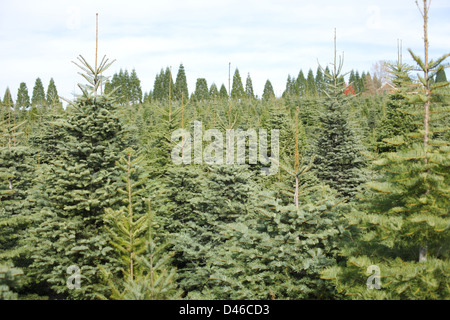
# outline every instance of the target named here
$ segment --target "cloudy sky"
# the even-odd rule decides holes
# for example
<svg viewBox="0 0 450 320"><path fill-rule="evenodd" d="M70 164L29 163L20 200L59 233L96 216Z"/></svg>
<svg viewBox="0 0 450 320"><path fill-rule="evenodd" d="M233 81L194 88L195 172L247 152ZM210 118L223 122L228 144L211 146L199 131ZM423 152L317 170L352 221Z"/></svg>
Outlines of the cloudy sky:
<svg viewBox="0 0 450 320"><path fill-rule="evenodd" d="M402 39L404 62L410 62L408 48L423 56L423 30L422 19L414 0L318 0L314 1L300 0L192 0L102 1L0 0L0 94L2 99L6 88L9 87L15 100L20 82L26 82L31 97L36 78L40 77L46 90L52 76L61 96L71 99L73 92L79 92L76 84L83 81L72 61L80 54L93 63L95 55L95 14L99 12L99 59L104 55L116 61L109 70L110 77L121 69L135 69L145 93L152 89L155 76L162 68L171 67L174 78L181 62L185 68L190 92L194 91L196 78L206 78L209 86L214 82L218 86L228 83L228 65L230 61L232 73L238 68L244 83L246 76L250 74L256 94L261 95L266 79L270 80L277 95L283 93L288 75L296 77L301 69L306 73L311 68L315 72L319 63L324 66L333 61L333 36L336 27L338 53L344 53L344 70L370 71L374 63L381 60L394 61L397 57L397 39ZM450 51L450 0L432 0L429 27L430 55L435 58Z"/></svg>

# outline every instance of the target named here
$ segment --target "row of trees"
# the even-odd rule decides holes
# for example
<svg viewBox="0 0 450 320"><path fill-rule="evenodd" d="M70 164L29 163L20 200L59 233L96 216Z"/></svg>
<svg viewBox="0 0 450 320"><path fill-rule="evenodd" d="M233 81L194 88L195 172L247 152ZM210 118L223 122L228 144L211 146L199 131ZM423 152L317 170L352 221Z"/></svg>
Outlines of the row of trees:
<svg viewBox="0 0 450 320"><path fill-rule="evenodd" d="M28 108L33 106L38 107L45 105L55 105L60 103L57 89L53 78L51 78L46 92L44 91L44 87L40 78L37 78L32 92L31 99L30 98L27 86L25 82L20 83L17 94L17 97L14 99L10 91L7 87L3 96L3 100L0 100L0 104L7 106L14 107L18 110Z"/></svg>

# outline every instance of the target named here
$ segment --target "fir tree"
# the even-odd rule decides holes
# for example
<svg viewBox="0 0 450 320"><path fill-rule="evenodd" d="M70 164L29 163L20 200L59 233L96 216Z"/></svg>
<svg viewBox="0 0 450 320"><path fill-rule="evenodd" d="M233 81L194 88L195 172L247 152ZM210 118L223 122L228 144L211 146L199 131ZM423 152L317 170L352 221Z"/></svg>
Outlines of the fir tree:
<svg viewBox="0 0 450 320"><path fill-rule="evenodd" d="M375 169L380 173L375 180L368 184L368 192L362 205L368 213L355 212L348 218L357 229L353 237L356 241L343 247L342 253L347 259L346 265L331 268L323 275L337 284L337 289L358 299L448 299L450 295L448 270L450 266L449 255L449 232L448 228L449 214L449 141L433 136L444 129L435 120L448 113L448 107L435 100L435 96L447 83L430 84L431 77L443 68L443 62L450 54L445 55L435 60L428 60L428 1L423 0L423 10L419 7L424 21L424 40L425 58L422 59L409 50L412 57L424 74L418 76L419 82L414 85L405 83L400 87L406 103L402 107L402 111L422 120L417 131L408 135L411 140L405 139L402 135L385 140L396 145L404 145L398 151L384 154L373 162ZM379 272L375 277L378 284L369 281L367 272L374 272L371 267L375 266ZM368 290L368 286L375 286L377 290ZM399 73L398 78L403 78L404 74Z"/></svg>
<svg viewBox="0 0 450 320"><path fill-rule="evenodd" d="M8 106L7 120L0 120L0 141L4 142L0 147L0 246L2 250L0 253L0 282L6 281L6 287L0 288L0 297L11 298L13 294L8 288L12 286L8 282L12 280L9 276L11 272L15 273L14 267L24 268L28 266L29 251L25 244L24 239L27 235L30 223L31 207L28 196L33 185L34 172L34 168L32 164L33 152L31 148L21 145L17 145L17 138L24 133L21 130L26 121L17 124L10 119L14 117L13 109Z"/></svg>
<svg viewBox="0 0 450 320"><path fill-rule="evenodd" d="M267 101L268 100L275 98L275 96L273 88L271 83L270 80L267 80L265 84L262 96L262 99Z"/></svg>
<svg viewBox="0 0 450 320"><path fill-rule="evenodd" d="M175 269L169 267L171 255L163 252L167 248L156 243L152 231L155 227L150 208L150 200L148 200L148 212L143 199L148 198L146 187L147 178L143 166L143 157L135 155L135 151L129 148L124 151L125 155L119 161L117 165L125 175L122 176L123 184L118 190L124 196L122 202L123 206L116 210L112 208L106 208L106 216L110 226L107 230L111 233L112 239L111 243L119 253L122 277L118 282L111 273L105 272L112 289L112 299L128 300L132 299L142 300L146 299L159 300L173 297L176 292L176 285L174 279Z"/></svg>
<svg viewBox="0 0 450 320"><path fill-rule="evenodd" d="M164 71L165 70L161 69L160 73L156 75L152 92L153 93L153 97L151 97L155 100L162 100L163 98L164 92L163 81L164 75Z"/></svg>
<svg viewBox="0 0 450 320"><path fill-rule="evenodd" d="M283 97L292 96L290 95L295 95L296 91L295 84L295 78L291 78L291 77L289 74L287 79L285 91L283 93Z"/></svg>
<svg viewBox="0 0 450 320"><path fill-rule="evenodd" d="M35 82L35 83L32 94L31 102L33 106L43 106L46 100L45 99L45 95L44 88L42 82L40 78L37 78Z"/></svg>
<svg viewBox="0 0 450 320"><path fill-rule="evenodd" d="M47 104L50 106L54 105L60 102L56 86L54 81L53 78L51 78L47 89L46 100Z"/></svg>
<svg viewBox="0 0 450 320"><path fill-rule="evenodd" d="M120 78L120 83L121 87L123 90L122 92L123 96L121 102L124 103L129 104L131 100L131 81L129 73L127 69L125 69L121 75Z"/></svg>
<svg viewBox="0 0 450 320"><path fill-rule="evenodd" d="M319 95L321 95L323 90L324 90L324 78L322 70L319 66L316 72L315 83L318 96Z"/></svg>
<svg viewBox="0 0 450 320"><path fill-rule="evenodd" d="M206 79L204 78L198 78L196 82L196 88L194 94L196 102L197 101L209 100L209 92Z"/></svg>
<svg viewBox="0 0 450 320"><path fill-rule="evenodd" d="M307 90L307 94L314 96L316 95L317 91L314 75L312 70L311 69L308 71L307 80L306 78Z"/></svg>
<svg viewBox="0 0 450 320"><path fill-rule="evenodd" d="M386 114L381 120L376 132L377 138L377 148L378 152L392 152L397 150L402 144L396 145L388 140L402 135L405 136L414 131L415 127L413 124L413 120L412 116L402 112L402 106L406 105L407 101L402 93L402 86L407 84L412 86L412 81L409 74L411 68L404 64L398 63L389 65L393 79L393 84L397 90L389 96L388 102L386 106Z"/></svg>
<svg viewBox="0 0 450 320"><path fill-rule="evenodd" d="M28 108L30 105L30 98L28 94L28 90L26 84L23 82L22 82L19 87L16 102L16 109L24 108Z"/></svg>
<svg viewBox="0 0 450 320"><path fill-rule="evenodd" d="M139 79L135 70L134 68L131 72L130 77L130 100L131 104L142 103L142 94L141 83Z"/></svg>
<svg viewBox="0 0 450 320"><path fill-rule="evenodd" d="M302 70L301 69L298 76L297 76L295 84L296 92L298 95L303 96L306 94L306 90L307 86L306 79L304 75Z"/></svg>
<svg viewBox="0 0 450 320"><path fill-rule="evenodd" d="M235 222L238 217L245 215L251 210L252 195L255 187L253 173L243 166L233 165L216 165L210 169L210 173L206 177L205 185L196 197L189 198L186 204L194 208L184 211L184 220L186 221L175 239L174 249L176 253L176 259L180 281L180 287L188 294L187 298L197 298L199 294L208 297L209 278L212 272L211 267L212 261L216 259L217 247L224 242L225 236L220 233L220 224ZM197 184L196 188L201 187Z"/></svg>
<svg viewBox="0 0 450 320"><path fill-rule="evenodd" d="M435 79L435 83L443 83L447 82L447 78L446 76L445 69L439 69L436 74Z"/></svg>
<svg viewBox="0 0 450 320"><path fill-rule="evenodd" d="M245 95L245 91L242 82L239 72L240 71L236 68L235 72L233 76L231 92L231 98L234 99L242 99Z"/></svg>
<svg viewBox="0 0 450 320"><path fill-rule="evenodd" d="M3 106L10 107L14 106L14 102L11 95L9 87L7 87L4 94L3 99ZM2 120L1 118L0 120Z"/></svg>
<svg viewBox="0 0 450 320"><path fill-rule="evenodd" d="M104 230L104 222L103 217L105 208L111 207L116 197L116 185L118 177L115 163L124 146L122 126L115 111L113 92L108 95L99 95L97 92L104 78L100 76L110 64L107 59L103 58L97 69L93 69L80 55L81 68L87 73L83 75L89 84L79 86L83 93L73 104L66 119L60 124L65 132L63 140L59 142L61 157L42 167L43 173L40 178L35 198L39 200L35 217L36 225L30 234L29 244L33 249L32 273L37 280L47 284L57 296L84 299L91 299L107 291L100 278L99 266L115 271L107 234ZM66 285L68 268L73 267L79 270L82 281L79 290Z"/></svg>
<svg viewBox="0 0 450 320"><path fill-rule="evenodd" d="M224 99L228 98L228 93L226 88L224 84L222 84L220 89L219 94L220 98Z"/></svg>
<svg viewBox="0 0 450 320"><path fill-rule="evenodd" d="M186 76L185 71L183 64L180 64L177 75L175 83L174 93L174 97L178 100L180 100L182 96L183 96L185 100L184 103L188 99L189 95Z"/></svg>
<svg viewBox="0 0 450 320"><path fill-rule="evenodd" d="M365 165L363 157L361 153L363 149L356 137L354 132L347 120L348 116L345 113L345 106L348 98L343 93L346 88L346 83L339 80L342 76L340 74L342 67L342 59L337 65L335 52L334 68L331 74L324 71L324 76L328 79L325 92L326 96L325 101L325 105L326 109L320 120L322 124L322 129L316 143L316 149L315 153L317 156L315 163L318 169L317 176L323 181L339 192L344 197L354 195L358 187L364 180L363 175L361 171Z"/></svg>
<svg viewBox="0 0 450 320"><path fill-rule="evenodd" d="M212 83L212 84L209 90L209 96L211 99L215 99L219 97L219 92L216 85L214 84L216 83Z"/></svg>
<svg viewBox="0 0 450 320"><path fill-rule="evenodd" d="M255 96L253 90L252 80L251 79L250 75L249 73L246 80L245 93L248 98L254 98Z"/></svg>
<svg viewBox="0 0 450 320"><path fill-rule="evenodd" d="M173 95L174 85L171 71L172 70L168 67L167 66L163 76L162 86L163 88L163 92L162 99L165 100L175 100L174 93Z"/></svg>

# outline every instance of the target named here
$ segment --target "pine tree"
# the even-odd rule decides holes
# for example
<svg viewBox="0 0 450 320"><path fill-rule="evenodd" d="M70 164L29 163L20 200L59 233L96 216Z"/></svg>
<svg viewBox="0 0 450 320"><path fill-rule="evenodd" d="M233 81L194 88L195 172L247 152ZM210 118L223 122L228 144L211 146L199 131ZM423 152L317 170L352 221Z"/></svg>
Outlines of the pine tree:
<svg viewBox="0 0 450 320"><path fill-rule="evenodd" d="M295 79L291 78L291 77L289 74L287 79L285 91L284 91L282 96L285 97L296 94L295 93Z"/></svg>
<svg viewBox="0 0 450 320"><path fill-rule="evenodd" d="M206 79L204 78L198 78L196 82L196 88L194 94L196 102L197 101L209 100L209 92Z"/></svg>
<svg viewBox="0 0 450 320"><path fill-rule="evenodd" d="M262 99L267 101L268 100L275 98L275 96L273 88L271 83L270 80L267 80L265 84L262 96Z"/></svg>
<svg viewBox="0 0 450 320"><path fill-rule="evenodd" d="M131 101L131 81L129 73L127 69L126 68L120 78L121 88L123 89L122 94L123 94L123 98L122 103L127 103L125 104L129 105Z"/></svg>
<svg viewBox="0 0 450 320"><path fill-rule="evenodd" d="M212 84L209 90L209 96L211 99L215 99L219 97L219 92L216 85L214 84L216 83L212 83Z"/></svg>
<svg viewBox="0 0 450 320"><path fill-rule="evenodd" d="M324 90L324 78L322 70L319 66L316 72L315 82L317 93L319 96L322 95L322 91Z"/></svg>
<svg viewBox="0 0 450 320"><path fill-rule="evenodd" d="M178 270L180 287L187 293L187 297L195 299L200 296L208 298L209 285L208 281L212 271L211 267L212 261L216 259L217 247L225 241L225 237L221 232L220 224L235 222L238 217L245 215L251 210L252 195L255 187L254 174L244 166L234 165L215 165L209 169L207 175L203 177L204 181L202 185L198 183L192 187L197 188L200 192L193 196L186 198L189 194L178 195L178 199L184 198L184 210L180 213L184 215L183 220L186 221L182 225L178 234L176 235L174 249L176 253L175 260ZM185 182L190 184L196 180L188 180Z"/></svg>
<svg viewBox="0 0 450 320"><path fill-rule="evenodd" d="M252 81L249 72L246 80L245 93L248 98L252 98L253 99L255 97L253 89Z"/></svg>
<svg viewBox="0 0 450 320"><path fill-rule="evenodd" d="M225 99L229 98L228 97L228 93L226 88L224 84L222 84L220 89L219 94L220 98Z"/></svg>
<svg viewBox="0 0 450 320"><path fill-rule="evenodd" d="M51 78L49 83L47 91L46 100L47 104L50 106L54 105L59 104L60 101L59 98L56 86L54 81L53 78Z"/></svg>
<svg viewBox="0 0 450 320"><path fill-rule="evenodd" d="M26 237L30 223L31 205L27 198L33 184L34 170L35 169L31 163L33 156L33 151L28 146L18 145L17 138L23 134L22 128L26 121L17 124L11 119L15 117L14 111L8 103L7 105L8 110L5 120L0 119L0 140L2 143L0 147L0 246L2 249L0 253L0 289L0 298L12 298L17 295L10 290L13 283L11 278L12 274L16 273L15 267L23 268L28 266L29 251L26 247L23 239ZM14 290L18 289L20 283L14 283Z"/></svg>
<svg viewBox="0 0 450 320"><path fill-rule="evenodd" d="M368 186L367 194L361 206L367 213L355 212L348 218L359 231L354 233L352 244L343 247L342 253L347 259L346 265L331 268L323 275L337 284L338 290L351 295L357 299L449 299L450 295L448 271L450 267L449 252L449 232L448 228L449 214L449 140L434 136L444 129L437 120L448 115L448 107L435 100L435 96L447 83L430 84L431 77L443 68L443 63L450 53L435 60L428 60L428 1L423 0L423 11L419 6L424 22L424 44L425 58L421 59L409 49L410 54L423 73L416 84L403 83L400 91L406 101L401 110L421 120L417 131L408 135L409 141L401 135L385 141L404 146L395 152L384 153L372 163L379 174ZM377 290L368 290L367 287L376 285L367 278L374 266L379 270L378 274L373 276L378 281ZM404 74L399 73L398 78L403 78Z"/></svg>
<svg viewBox="0 0 450 320"><path fill-rule="evenodd" d="M19 87L16 102L16 109L24 108L24 109L29 107L30 105L30 98L29 96L27 87L25 83L23 82L22 82Z"/></svg>
<svg viewBox="0 0 450 320"><path fill-rule="evenodd" d="M136 69L133 69L130 75L130 102L133 104L142 103L142 94L141 83L139 79L135 70Z"/></svg>
<svg viewBox="0 0 450 320"><path fill-rule="evenodd" d="M338 204L327 186L314 187L318 182L310 178L310 165L300 164L299 132L297 129L295 147L295 174L296 182L301 181L301 190L296 186L294 203L290 199L287 205L280 197L268 192L252 191L254 195L249 202L246 213L241 215L234 221L226 221L219 225L226 240L215 252L213 257L209 285L213 297L220 299L328 299L334 295L333 286L320 278L321 270L335 263L339 237L343 230L343 222L339 214L335 209ZM292 187L290 179L283 189Z"/></svg>
<svg viewBox="0 0 450 320"><path fill-rule="evenodd" d="M349 76L349 82L348 80L349 85L351 85L355 86L356 80L356 76L354 70L352 69Z"/></svg>
<svg viewBox="0 0 450 320"><path fill-rule="evenodd" d="M111 207L116 198L116 187L118 176L115 164L121 151L124 147L123 137L124 133L116 112L114 92L107 95L99 95L97 91L105 78L100 76L110 64L104 57L98 67L93 69L80 55L81 68L85 71L84 77L89 84L79 86L83 94L69 107L68 116L60 125L64 131L64 139L59 142L61 157L42 167L42 172L35 195L38 207L34 217L36 224L30 235L29 244L33 249L32 273L38 281L44 283L59 297L67 297L81 299L93 299L99 294L105 294L108 289L102 284L98 266L115 271L107 234L104 229L103 217L105 208ZM78 268L82 279L80 288L76 289L66 285L68 278L68 268Z"/></svg>
<svg viewBox="0 0 450 320"><path fill-rule="evenodd" d="M242 99L245 95L245 91L242 82L239 72L240 71L236 68L235 72L233 76L231 92L231 98L234 99Z"/></svg>
<svg viewBox="0 0 450 320"><path fill-rule="evenodd" d="M43 106L45 103L45 95L44 88L42 82L40 78L37 78L35 82L35 83L32 94L31 102L33 106Z"/></svg>
<svg viewBox="0 0 450 320"><path fill-rule="evenodd" d="M3 99L3 106L8 106L12 107L14 105L14 101L13 100L10 92L9 87L7 87L4 94ZM1 118L0 120L2 120Z"/></svg>
<svg viewBox="0 0 450 320"><path fill-rule="evenodd" d="M180 100L183 95L183 99L185 99L184 103L186 102L189 96L189 95L186 76L185 71L183 64L180 64L177 75L175 83L174 93L174 97L178 100Z"/></svg>
<svg viewBox="0 0 450 320"><path fill-rule="evenodd" d="M317 89L316 87L314 75L312 70L311 69L308 71L307 80L306 78L307 90L307 94L314 96L317 94Z"/></svg>
<svg viewBox="0 0 450 320"><path fill-rule="evenodd" d="M361 78L358 71L356 71L355 74L355 81L354 85L356 92L357 93L361 93L362 91Z"/></svg>
<svg viewBox="0 0 450 320"><path fill-rule="evenodd" d="M365 167L365 162L362 154L363 148L357 139L356 135L347 120L348 116L345 113L345 106L349 97L343 94L347 86L344 82L340 82L342 65L342 59L337 65L335 52L335 57L333 65L333 72L328 74L325 69L324 76L328 79L325 91L326 97L324 102L326 109L320 119L322 125L322 129L316 143L316 149L315 153L317 156L315 163L317 166L317 175L321 180L329 185L345 197L354 195L357 191L357 189L364 180L361 170Z"/></svg>
<svg viewBox="0 0 450 320"><path fill-rule="evenodd" d="M106 208L106 218L110 226L108 230L112 236L112 244L120 255L119 260L121 267L122 277L117 281L111 273L105 272L112 289L112 299L128 300L133 299L142 300L146 299L159 300L172 297L176 294L175 269L169 267L171 255L163 252L167 247L156 244L152 231L155 227L150 208L150 200L148 200L148 213L143 199L148 198L146 187L147 176L143 166L143 156L136 155L133 149L129 148L124 151L125 155L119 161L117 165L124 174L122 178L123 182L118 191L124 196L122 202L123 206L118 209Z"/></svg>
<svg viewBox="0 0 450 320"><path fill-rule="evenodd" d="M446 76L445 69L439 69L436 74L435 79L435 83L443 83L447 82L447 78Z"/></svg>
<svg viewBox="0 0 450 320"><path fill-rule="evenodd" d="M409 74L412 68L407 65L399 62L392 64L389 65L392 75L393 84L396 88L396 91L390 95L386 108L385 116L381 120L376 132L377 145L376 145L378 152L394 152L402 146L402 144L396 144L388 141L391 139L401 135L405 136L414 131L415 128L412 116L402 112L402 106L406 105L407 101L402 92L402 86L407 85L412 85L412 81Z"/></svg>
<svg viewBox="0 0 450 320"><path fill-rule="evenodd" d="M306 90L307 86L306 79L304 75L302 70L301 69L295 83L296 93L301 96L303 96L306 94Z"/></svg>
<svg viewBox="0 0 450 320"><path fill-rule="evenodd" d="M163 76L162 86L163 88L163 92L162 99L165 100L175 100L174 94L173 93L174 85L171 71L172 70L168 67L167 66Z"/></svg>
<svg viewBox="0 0 450 320"><path fill-rule="evenodd" d="M165 70L161 69L160 73L155 76L155 79L152 94L153 92L153 97L151 97L155 100L161 100L163 99L164 91L163 85L164 71Z"/></svg>

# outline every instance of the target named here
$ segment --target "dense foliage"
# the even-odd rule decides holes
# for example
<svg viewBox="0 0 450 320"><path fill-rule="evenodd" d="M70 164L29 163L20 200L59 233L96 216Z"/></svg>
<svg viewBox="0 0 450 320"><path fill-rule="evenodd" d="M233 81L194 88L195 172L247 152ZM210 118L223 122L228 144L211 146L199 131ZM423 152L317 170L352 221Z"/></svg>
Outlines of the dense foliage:
<svg viewBox="0 0 450 320"><path fill-rule="evenodd" d="M94 69L80 55L78 64L88 85L78 85L83 93L63 108L53 78L45 92L42 81L37 77L31 96L25 83L20 84L16 100L7 87L0 105L0 299L450 299L449 225L450 139L448 121L450 91L443 64L448 54L434 61L411 53L422 74L415 76L412 67L398 61L389 65L389 91L376 75L352 70L346 75L342 74L342 61L304 73L300 70L297 77L288 76L285 90L280 98L275 95L270 80L266 80L262 96L255 95L251 76L247 74L245 85L237 67L228 87L197 78L195 89L188 90L184 65L180 65L174 82L171 67L162 68L151 90L143 92L136 71L121 70L109 79L103 75L111 63L105 58ZM241 133L245 133L243 141L243 149L236 144ZM425 49L429 45L425 28ZM219 161L210 163L212 154ZM272 165L277 171L264 170ZM258 146L250 143L255 136Z"/></svg>

